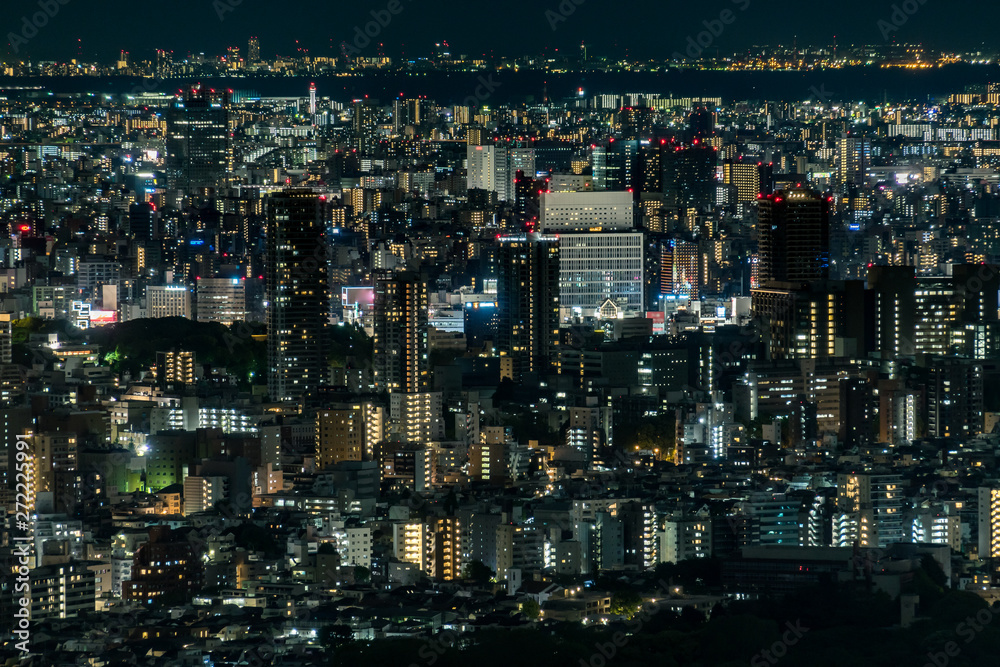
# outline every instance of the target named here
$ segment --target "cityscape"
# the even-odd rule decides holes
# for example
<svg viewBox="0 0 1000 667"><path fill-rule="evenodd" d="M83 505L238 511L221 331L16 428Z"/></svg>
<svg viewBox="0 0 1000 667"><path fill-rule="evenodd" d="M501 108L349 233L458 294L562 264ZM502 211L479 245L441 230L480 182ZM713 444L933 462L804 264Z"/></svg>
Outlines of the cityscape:
<svg viewBox="0 0 1000 667"><path fill-rule="evenodd" d="M71 0L41 0L22 20L13 11L0 71L0 431L0 664L9 667L451 666L528 664L554 667L899 665L953 667L994 664L1000 647L1000 444L1000 50L981 43L961 50L903 40L927 0L892 4L865 25L885 42L865 45L858 36L743 47L725 37L752 0L726 1L655 59L615 55L580 32L571 52L541 45L530 55L468 54L412 29L404 55L388 34L409 0L389 0L324 48L275 46L252 34L217 55L156 49L161 31L140 54L106 41L118 59L43 57L40 36ZM570 33L584 0L531 9L542 28ZM222 24L243 0L204 3Z"/></svg>

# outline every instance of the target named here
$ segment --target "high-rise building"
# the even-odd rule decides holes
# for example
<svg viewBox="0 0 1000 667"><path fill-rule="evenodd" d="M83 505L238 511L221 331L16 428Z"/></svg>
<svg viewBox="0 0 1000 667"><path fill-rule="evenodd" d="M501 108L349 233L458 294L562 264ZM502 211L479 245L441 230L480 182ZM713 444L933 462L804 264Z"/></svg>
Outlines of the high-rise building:
<svg viewBox="0 0 1000 667"><path fill-rule="evenodd" d="M559 241L557 237L535 234L499 238L497 300L500 313L497 347L502 358L501 371L516 381L526 372L545 372L552 362L559 343Z"/></svg>
<svg viewBox="0 0 1000 667"><path fill-rule="evenodd" d="M197 321L202 322L217 322L229 327L235 322L241 322L247 320L246 303L246 280L241 278L198 278L196 286L197 308Z"/></svg>
<svg viewBox="0 0 1000 667"><path fill-rule="evenodd" d="M871 163L871 144L868 140L843 134L837 142L837 180L841 187L862 185L865 179L866 172Z"/></svg>
<svg viewBox="0 0 1000 667"><path fill-rule="evenodd" d="M390 395L389 416L391 437L394 441L408 443L425 443L438 442L444 439L445 434L443 404L443 394L439 392L421 392L417 393L395 393Z"/></svg>
<svg viewBox="0 0 1000 667"><path fill-rule="evenodd" d="M535 158L534 149L529 146L517 144L509 146L503 145L484 145L470 142L467 148L467 188L472 189L480 189L496 193L498 201L514 201L516 196L515 179L519 170L532 177L535 173Z"/></svg>
<svg viewBox="0 0 1000 667"><path fill-rule="evenodd" d="M701 141L709 138L715 134L715 113L705 106L699 104L692 109L692 113L688 117L688 133L690 141Z"/></svg>
<svg viewBox="0 0 1000 667"><path fill-rule="evenodd" d="M754 161L728 160L722 163L723 183L735 188L736 196L735 200L737 204L749 203L757 200L759 195L769 192L769 185L773 169L772 165Z"/></svg>
<svg viewBox="0 0 1000 667"><path fill-rule="evenodd" d="M835 529L834 546L859 546L865 548L883 548L903 540L903 491L901 476L893 474L848 474L838 474L837 487L837 509L842 515L834 520L842 529Z"/></svg>
<svg viewBox="0 0 1000 667"><path fill-rule="evenodd" d="M874 336L874 348L886 358L891 359L913 355L915 351L915 327L917 286L914 267L900 266L871 266L868 271L868 286L872 294L875 331Z"/></svg>
<svg viewBox="0 0 1000 667"><path fill-rule="evenodd" d="M608 233L590 232L586 233L565 233L559 235L559 300L561 308L577 310L584 316L593 317L598 309L610 299L622 313L638 313L644 310L644 235L640 232L614 232Z"/></svg>
<svg viewBox="0 0 1000 667"><path fill-rule="evenodd" d="M394 101L393 108L393 118L394 128L397 133L402 133L407 126L420 126L426 119L426 108L427 102L419 98L411 99L398 99Z"/></svg>
<svg viewBox="0 0 1000 667"><path fill-rule="evenodd" d="M939 438L969 438L981 434L984 424L984 370L982 364L973 360L957 358L935 358L929 365L930 372L927 384L927 427L929 436Z"/></svg>
<svg viewBox="0 0 1000 667"><path fill-rule="evenodd" d="M427 384L428 364L428 299L426 285L417 273L404 272L397 274L384 273L375 277L374 304L374 380L377 391L392 393L414 393L422 391Z"/></svg>
<svg viewBox="0 0 1000 667"><path fill-rule="evenodd" d="M248 53L248 61L251 65L260 62L260 45L258 37L254 36L249 38Z"/></svg>
<svg viewBox="0 0 1000 667"><path fill-rule="evenodd" d="M660 290L662 295L675 295L695 299L700 298L706 275L707 256L702 253L697 242L672 239L663 243L660 262L661 276Z"/></svg>
<svg viewBox="0 0 1000 667"><path fill-rule="evenodd" d="M829 200L815 191L805 188L795 188L777 192L759 201L757 229L759 246L759 279L762 286L772 281L804 284L827 279L829 274L830 233L829 212Z"/></svg>
<svg viewBox="0 0 1000 667"><path fill-rule="evenodd" d="M223 91L218 92L202 88L192 88L174 99L167 112L166 168L169 187L187 192L191 192L201 188L217 187L233 171L233 157L230 136L229 95Z"/></svg>
<svg viewBox="0 0 1000 667"><path fill-rule="evenodd" d="M639 142L635 140L616 140L612 138L605 144L593 147L591 157L593 168L593 186L595 190L604 190L621 191L636 190L639 183Z"/></svg>
<svg viewBox="0 0 1000 667"><path fill-rule="evenodd" d="M634 228L635 224L634 202L632 194L627 192L546 192L540 195L540 213L539 230L548 233L626 230Z"/></svg>
<svg viewBox="0 0 1000 667"><path fill-rule="evenodd" d="M194 352L173 350L173 351L158 352L156 356L156 380L158 386L165 387L172 385L190 385L196 382L196 356Z"/></svg>
<svg viewBox="0 0 1000 667"><path fill-rule="evenodd" d="M980 487L978 491L978 555L981 561L988 558L1000 558L1000 488L994 487Z"/></svg>
<svg viewBox="0 0 1000 667"><path fill-rule="evenodd" d="M321 385L326 375L325 339L329 306L325 243L321 198L310 189L288 189L269 197L266 260L266 303L268 334L269 393L273 401L295 400Z"/></svg>
<svg viewBox="0 0 1000 667"><path fill-rule="evenodd" d="M660 165L662 172L661 181L666 205L687 208L705 209L714 206L716 201L716 171L718 154L715 148L696 139L693 145L685 147L667 143L661 146Z"/></svg>
<svg viewBox="0 0 1000 667"><path fill-rule="evenodd" d="M353 126L355 145L362 154L371 153L378 144L378 133L380 110L376 104L369 100L356 100L353 107Z"/></svg>
<svg viewBox="0 0 1000 667"><path fill-rule="evenodd" d="M155 208L151 202L138 202L130 205L129 210L129 231L134 239L142 241L148 241L156 237Z"/></svg>

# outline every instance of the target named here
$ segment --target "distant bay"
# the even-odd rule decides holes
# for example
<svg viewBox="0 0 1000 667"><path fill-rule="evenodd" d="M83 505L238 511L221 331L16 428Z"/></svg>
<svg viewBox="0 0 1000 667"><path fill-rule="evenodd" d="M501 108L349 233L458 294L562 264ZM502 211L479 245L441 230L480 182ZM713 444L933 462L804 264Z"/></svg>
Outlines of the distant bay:
<svg viewBox="0 0 1000 667"><path fill-rule="evenodd" d="M125 93L135 90L171 92L196 82L209 87L228 88L267 97L307 96L310 82L316 82L320 96L345 101L366 96L387 102L399 96L425 96L444 105L467 102L470 96L491 103L540 102L545 94L555 102L576 96L582 87L585 97L608 93L658 93L665 97L721 97L725 103L737 100L800 100L825 96L830 100L879 103L884 99L921 102L952 93L965 92L969 86L983 87L992 82L1000 82L1000 66L959 64L923 69L864 67L803 71L752 71L674 70L662 72L572 72L556 73L533 70L493 72L375 72L351 75L211 77L152 79L122 76L86 77L0 77L0 95L11 97L42 93ZM12 88L37 88L41 90L33 93Z"/></svg>

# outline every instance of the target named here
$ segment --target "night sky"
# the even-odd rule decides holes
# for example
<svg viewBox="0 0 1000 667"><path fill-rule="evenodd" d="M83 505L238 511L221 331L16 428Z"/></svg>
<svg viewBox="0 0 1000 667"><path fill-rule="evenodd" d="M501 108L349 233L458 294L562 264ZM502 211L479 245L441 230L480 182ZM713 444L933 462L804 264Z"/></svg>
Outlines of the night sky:
<svg viewBox="0 0 1000 667"><path fill-rule="evenodd" d="M354 41L355 28L372 20L371 10L384 10L390 2L399 2L402 9L377 35L387 56L427 57L435 41L447 40L453 53L478 56L491 51L497 55L516 55L556 50L576 52L584 39L594 55L664 58L687 48L687 38L705 30L702 21L717 19L723 10L733 11L732 21L710 45L724 53L756 44L790 44L796 35L800 44L830 44L836 34L838 43L885 43L878 21L892 16L894 3L883 0L841 0L837 2L776 2L768 0L649 1L563 0L562 7L575 9L564 21L550 23L546 9L558 14L561 0L531 0L519 2L432 2L428 0L301 1L288 3L260 0L171 0L159 3L118 0L65 0L54 17L18 50L17 58L64 59L78 56L108 60L122 48L139 58L150 58L157 47L174 51L177 60L192 52L221 54L227 46L238 46L245 57L248 37L254 33L260 37L262 56L291 55L302 45L313 55L337 55L341 41ZM1000 44L994 28L992 3L975 0L908 0L915 13L893 34L901 42L921 42L935 48L995 50ZM39 11L38 0L4 0L0 22L8 59L12 56L9 33L22 34L23 18ZM374 43L360 50L361 55L374 56L379 53ZM220 22L219 7L227 9Z"/></svg>

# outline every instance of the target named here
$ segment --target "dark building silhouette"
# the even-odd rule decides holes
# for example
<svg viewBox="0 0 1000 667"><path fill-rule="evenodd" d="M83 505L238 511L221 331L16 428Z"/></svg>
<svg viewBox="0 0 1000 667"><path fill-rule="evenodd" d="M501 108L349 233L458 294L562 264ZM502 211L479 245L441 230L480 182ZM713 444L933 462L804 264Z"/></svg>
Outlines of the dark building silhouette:
<svg viewBox="0 0 1000 667"><path fill-rule="evenodd" d="M150 529L149 541L138 548L134 555L130 580L123 583L122 598L127 601L146 604L159 597L169 600L189 600L191 595L201 589L201 568L191 541L166 527L158 526Z"/></svg>
<svg viewBox="0 0 1000 667"><path fill-rule="evenodd" d="M805 188L796 188L777 192L760 200L758 212L759 278L761 284L766 285L770 282L780 282L805 284L816 281L825 280L829 277L829 243L830 235L829 212L829 200L815 191Z"/></svg>
<svg viewBox="0 0 1000 667"><path fill-rule="evenodd" d="M665 205L702 209L713 207L716 200L716 170L718 154L715 148L699 141L685 148L671 142L661 145L660 168Z"/></svg>
<svg viewBox="0 0 1000 667"><path fill-rule="evenodd" d="M559 242L555 236L527 235L501 237L499 241L498 264L498 302L499 312L498 349L501 356L501 372L517 381L525 373L547 371L559 342Z"/></svg>
<svg viewBox="0 0 1000 667"><path fill-rule="evenodd" d="M166 167L169 188L191 192L203 188L217 187L232 170L232 153L229 124L229 93L201 88L192 88L176 98L167 110Z"/></svg>
<svg viewBox="0 0 1000 667"><path fill-rule="evenodd" d="M269 385L271 400L295 400L324 382L327 365L324 348L329 307L326 252L321 198L309 189L289 189L271 196L268 203L268 217L266 267Z"/></svg>

